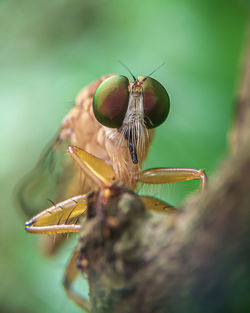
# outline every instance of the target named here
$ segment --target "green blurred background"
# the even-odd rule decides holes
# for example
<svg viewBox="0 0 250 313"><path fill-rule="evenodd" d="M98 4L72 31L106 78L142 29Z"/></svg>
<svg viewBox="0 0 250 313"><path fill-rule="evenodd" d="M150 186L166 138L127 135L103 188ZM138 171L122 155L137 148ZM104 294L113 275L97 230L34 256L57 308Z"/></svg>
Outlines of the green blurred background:
<svg viewBox="0 0 250 313"><path fill-rule="evenodd" d="M136 76L148 74L160 64L166 64L153 75L168 89L171 99L171 111L167 122L157 130L154 142L144 167L164 166L191 167L206 169L209 177L227 152L227 132L232 121L233 107L239 75L239 68L244 42L249 6L248 1L180 0L131 1L79 0L8 1L0 0L0 123L1 127L0 186L1 221L0 228L0 306L2 312L81 312L78 308L66 298L61 283L64 269L76 241L76 237L66 245L54 259L45 259L38 250L36 236L25 233L23 225L25 218L14 206L13 189L20 178L34 166L42 149L58 130L61 120L70 109L79 90L85 85L108 73L129 74L117 61L122 60ZM182 203L188 193L198 188L198 182L188 182L166 187L161 191L153 191L176 205ZM79 282L81 289L85 283Z"/></svg>

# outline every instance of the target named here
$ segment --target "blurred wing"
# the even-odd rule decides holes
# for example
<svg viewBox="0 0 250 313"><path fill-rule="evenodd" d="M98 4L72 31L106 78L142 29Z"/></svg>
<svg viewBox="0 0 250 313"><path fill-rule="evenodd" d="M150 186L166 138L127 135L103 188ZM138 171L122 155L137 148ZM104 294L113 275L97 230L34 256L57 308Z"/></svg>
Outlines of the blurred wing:
<svg viewBox="0 0 250 313"><path fill-rule="evenodd" d="M49 199L53 200L54 202L58 202L76 195L82 192L84 181L81 182L80 173L67 153L68 141L60 139L58 135L52 143L51 142L42 154L41 157L36 166L32 171L25 176L19 184L17 194L17 198L19 205L28 217L31 217L48 207Z"/></svg>
<svg viewBox="0 0 250 313"><path fill-rule="evenodd" d="M144 205L147 210L152 210L161 212L170 213L176 211L176 209L171 205L166 202L163 201L154 197L148 196L140 196L141 200L142 200Z"/></svg>
<svg viewBox="0 0 250 313"><path fill-rule="evenodd" d="M75 166L73 160L67 155L67 145L73 144L102 159L109 162L109 157L104 144L105 140L100 140L102 132L102 125L97 122L93 114L92 105L92 100L96 89L102 81L111 75L111 74L102 77L98 80L83 88L77 97L75 105L64 119L57 136L48 146L42 154L37 166L23 178L18 187L17 198L19 205L29 218L48 207L48 199L59 202L81 193L85 193L92 189L93 183Z"/></svg>

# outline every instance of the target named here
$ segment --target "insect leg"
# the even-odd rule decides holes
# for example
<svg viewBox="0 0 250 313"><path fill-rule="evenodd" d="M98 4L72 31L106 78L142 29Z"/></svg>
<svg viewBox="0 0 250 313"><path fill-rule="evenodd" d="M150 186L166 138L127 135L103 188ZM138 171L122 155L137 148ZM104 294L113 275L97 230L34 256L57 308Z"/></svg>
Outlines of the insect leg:
<svg viewBox="0 0 250 313"><path fill-rule="evenodd" d="M114 182L115 180L115 174L113 168L104 161L102 159L98 158L91 154L75 146L68 146L68 150L67 150L71 157L84 173L99 187L108 186Z"/></svg>
<svg viewBox="0 0 250 313"><path fill-rule="evenodd" d="M80 231L81 227L80 225L71 224L67 225L64 224L60 225L40 226L38 227L30 225L28 221L25 225L25 230L31 233L40 234L58 234L73 233L77 233Z"/></svg>
<svg viewBox="0 0 250 313"><path fill-rule="evenodd" d="M142 201L146 210L152 210L160 212L169 213L176 212L176 210L173 206L166 202L154 197L142 195L140 198Z"/></svg>
<svg viewBox="0 0 250 313"><path fill-rule="evenodd" d="M52 234L63 233L78 232L82 226L76 224L76 220L86 212L87 206L87 202L88 194L84 195L80 195L69 199L54 205L51 207L43 211L35 216L25 224L25 228L28 232L32 233L45 234Z"/></svg>
<svg viewBox="0 0 250 313"><path fill-rule="evenodd" d="M153 169L148 169L142 172L139 181L143 183L150 184L165 184L178 182L191 180L200 179L201 183L201 189L202 191L206 188L207 184L207 177L205 173L202 169L186 168L151 168Z"/></svg>
<svg viewBox="0 0 250 313"><path fill-rule="evenodd" d="M78 253L77 249L75 249L67 266L63 283L64 288L66 293L69 298L73 301L81 308L86 312L90 312L90 307L89 302L73 290L72 285L75 280L79 274L79 270L76 265L77 261Z"/></svg>

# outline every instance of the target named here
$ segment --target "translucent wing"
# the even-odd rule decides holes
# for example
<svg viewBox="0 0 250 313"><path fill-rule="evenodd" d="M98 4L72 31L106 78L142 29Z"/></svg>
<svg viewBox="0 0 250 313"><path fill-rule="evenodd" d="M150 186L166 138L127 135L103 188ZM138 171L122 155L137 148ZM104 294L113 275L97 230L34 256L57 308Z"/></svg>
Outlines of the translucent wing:
<svg viewBox="0 0 250 313"><path fill-rule="evenodd" d="M17 200L21 208L29 218L48 207L48 198L55 202L59 202L81 193L85 193L93 188L93 184L85 177L84 173L81 173L67 153L67 146L71 144L75 145L91 153L104 160L110 162L109 157L104 144L102 125L98 123L94 117L92 107L92 101L95 90L104 79L111 75L106 75L81 90L76 100L76 104L70 111L63 121L59 132L54 140L47 146L42 155L35 168L22 179L17 189Z"/></svg>
<svg viewBox="0 0 250 313"><path fill-rule="evenodd" d="M33 216L47 207L50 199L56 202L76 195L80 193L83 186L83 181L81 184L81 178L79 172L66 152L68 144L68 140L62 140L57 136L55 140L51 143L48 146L42 154L35 168L23 178L19 185L17 195L17 199L22 209L29 218Z"/></svg>

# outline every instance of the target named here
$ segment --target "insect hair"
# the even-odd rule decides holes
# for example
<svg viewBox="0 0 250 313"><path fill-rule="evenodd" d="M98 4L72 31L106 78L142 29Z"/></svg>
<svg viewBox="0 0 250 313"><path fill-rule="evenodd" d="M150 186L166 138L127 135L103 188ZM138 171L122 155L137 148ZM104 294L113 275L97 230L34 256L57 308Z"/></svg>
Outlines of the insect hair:
<svg viewBox="0 0 250 313"><path fill-rule="evenodd" d="M118 62L129 72L135 82L136 80L136 78L132 72L128 67L129 66L126 66L123 62L119 60Z"/></svg>

